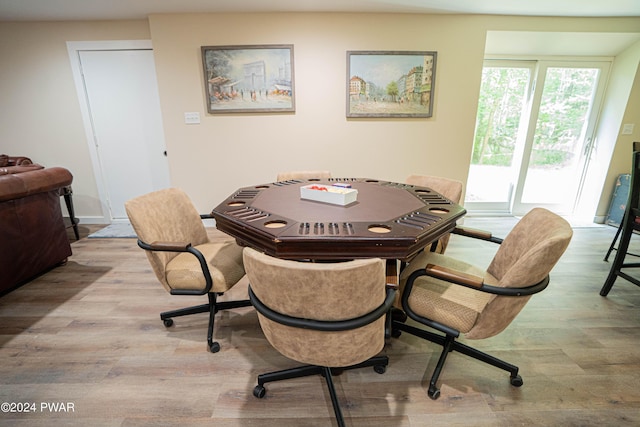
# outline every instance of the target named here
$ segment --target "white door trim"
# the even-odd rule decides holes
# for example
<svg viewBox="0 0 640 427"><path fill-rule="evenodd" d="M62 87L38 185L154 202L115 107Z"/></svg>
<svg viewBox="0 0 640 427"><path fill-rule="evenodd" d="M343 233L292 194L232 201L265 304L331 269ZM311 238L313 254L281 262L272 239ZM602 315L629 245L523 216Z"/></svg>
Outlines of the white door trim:
<svg viewBox="0 0 640 427"><path fill-rule="evenodd" d="M98 223L107 224L111 223L111 221L107 199L108 195L99 159L95 141L95 133L91 118L90 111L83 80L79 55L79 51L94 50L123 50L152 49L152 44L151 40L112 40L108 41L71 41L67 42L67 48L70 60L72 72L78 98L88 146L95 178L98 194L100 200L102 216L92 217L92 220Z"/></svg>

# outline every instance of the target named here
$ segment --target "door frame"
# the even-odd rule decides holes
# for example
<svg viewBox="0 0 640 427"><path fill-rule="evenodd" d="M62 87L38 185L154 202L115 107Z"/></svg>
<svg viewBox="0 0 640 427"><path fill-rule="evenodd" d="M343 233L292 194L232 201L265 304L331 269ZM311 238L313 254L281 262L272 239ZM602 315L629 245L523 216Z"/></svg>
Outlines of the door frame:
<svg viewBox="0 0 640 427"><path fill-rule="evenodd" d="M115 220L112 221L108 204L108 193L105 182L105 178L99 158L95 137L95 131L91 117L89 104L82 74L79 52L90 50L151 50L153 49L151 40L107 40L105 41L71 41L67 42L67 47L80 108L92 165L99 199L102 213L102 216L91 218L101 224L108 224L119 221Z"/></svg>

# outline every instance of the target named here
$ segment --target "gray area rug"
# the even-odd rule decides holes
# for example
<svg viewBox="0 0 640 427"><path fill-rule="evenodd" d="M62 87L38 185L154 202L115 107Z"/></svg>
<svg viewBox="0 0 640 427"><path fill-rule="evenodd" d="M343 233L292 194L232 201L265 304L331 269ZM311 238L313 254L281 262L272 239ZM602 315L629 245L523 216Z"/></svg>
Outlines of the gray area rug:
<svg viewBox="0 0 640 427"><path fill-rule="evenodd" d="M138 238L132 227L130 223L113 223L89 235L88 238Z"/></svg>
<svg viewBox="0 0 640 427"><path fill-rule="evenodd" d="M117 223L113 223L89 235L88 238L137 238L137 236L129 222L119 222ZM210 227L215 228L215 220L211 219L204 219L203 223L205 227Z"/></svg>

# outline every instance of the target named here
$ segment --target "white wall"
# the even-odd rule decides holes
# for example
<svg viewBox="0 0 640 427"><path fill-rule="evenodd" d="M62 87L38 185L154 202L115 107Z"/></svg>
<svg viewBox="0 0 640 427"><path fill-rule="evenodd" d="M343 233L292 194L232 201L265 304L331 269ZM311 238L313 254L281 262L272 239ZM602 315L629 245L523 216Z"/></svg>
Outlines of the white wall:
<svg viewBox="0 0 640 427"><path fill-rule="evenodd" d="M271 181L279 170L328 168L337 176L366 176L401 181L411 173L437 174L466 181L473 135L486 32L490 30L630 32L638 31L640 18L601 19L525 18L494 16L395 14L271 14L197 14L153 15L146 21L28 23L0 23L0 88L4 96L0 97L0 152L27 155L46 166L63 165L74 173L74 195L78 214L83 220L102 215L66 48L66 41L151 39L154 48L172 184L186 189L200 210L206 212L239 186ZM200 47L204 45L284 44L294 44L296 88L296 113L289 114L206 115ZM434 115L431 119L345 119L346 59L347 50L437 50ZM202 119L201 125L184 125L183 112L200 111ZM611 101L625 111L638 111L639 99Z"/></svg>
<svg viewBox="0 0 640 427"><path fill-rule="evenodd" d="M597 207L597 212L604 218L608 210L616 179L619 174L631 172L632 147L633 141L640 141L640 41L616 58L609 81L607 94L598 132L600 136L597 141L596 149L592 161L594 171L601 172L591 174L587 185L597 190L601 188L602 194ZM622 135L622 128L624 124L635 124L633 133L628 135Z"/></svg>
<svg viewBox="0 0 640 427"><path fill-rule="evenodd" d="M102 22L54 22L18 23L0 22L0 153L28 156L35 162L48 167L61 166L70 170L74 176L73 188L74 206L82 222L91 223L95 217L103 217L97 190L66 44L67 41L126 39L150 39L148 21L106 21ZM66 208L62 212L67 215Z"/></svg>
<svg viewBox="0 0 640 427"><path fill-rule="evenodd" d="M437 16L321 14L245 15L211 15L151 16L150 23L156 60L167 145L175 185L185 188L203 209L223 199L238 187L275 180L278 171L302 169L329 169L335 176L362 177L401 180L414 173L437 174L465 180L473 133L485 34L478 28L471 30L465 24L466 20ZM296 114L262 114L210 115L206 113L200 47L204 45L242 45L256 44L294 44L296 103ZM429 50L438 52L435 85L434 116L429 119L346 119L346 54L347 50ZM202 117L201 125L185 125L183 116L184 111L199 111Z"/></svg>

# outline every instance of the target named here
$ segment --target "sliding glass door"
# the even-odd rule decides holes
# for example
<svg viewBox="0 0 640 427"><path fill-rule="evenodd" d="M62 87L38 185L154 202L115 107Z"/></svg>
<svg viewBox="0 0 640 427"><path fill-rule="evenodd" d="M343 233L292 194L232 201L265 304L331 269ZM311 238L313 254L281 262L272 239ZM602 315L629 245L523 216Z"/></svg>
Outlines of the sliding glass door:
<svg viewBox="0 0 640 427"><path fill-rule="evenodd" d="M535 62L511 61L507 63L484 63L472 158L466 191L465 206L469 210L493 212L510 212L512 199L520 168L524 135L520 135L528 105L528 96L531 91Z"/></svg>
<svg viewBox="0 0 640 427"><path fill-rule="evenodd" d="M545 207L560 214L571 215L577 201L592 149L592 140L609 64L603 61L599 63L546 61L486 61L483 73L472 160L468 181L465 204L469 211L495 212L522 215L535 206Z"/></svg>

